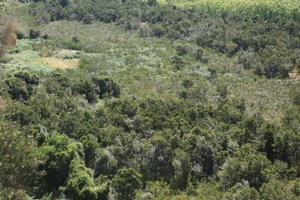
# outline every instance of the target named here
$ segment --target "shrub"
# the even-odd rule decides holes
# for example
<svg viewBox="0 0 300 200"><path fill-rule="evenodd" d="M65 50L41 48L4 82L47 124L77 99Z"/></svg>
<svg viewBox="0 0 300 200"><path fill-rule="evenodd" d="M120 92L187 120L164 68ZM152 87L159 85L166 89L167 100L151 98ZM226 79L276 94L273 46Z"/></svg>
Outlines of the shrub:
<svg viewBox="0 0 300 200"><path fill-rule="evenodd" d="M230 194L226 194L224 198L226 200L260 200L260 195L256 189L252 187L249 187L248 183L246 182L242 182L244 183L238 183L234 186L227 192Z"/></svg>
<svg viewBox="0 0 300 200"><path fill-rule="evenodd" d="M10 122L9 124L3 123L1 118L0 127L0 169L0 183L1 187L0 196L1 199L19 199L16 197L26 196L25 190L31 191L34 186L34 182L39 179L41 174L37 170L37 166L41 159L34 141L30 135L27 135L23 132L16 130L17 127Z"/></svg>
<svg viewBox="0 0 300 200"><path fill-rule="evenodd" d="M24 31L19 31L15 34L17 35L17 39L25 39L26 35Z"/></svg>
<svg viewBox="0 0 300 200"><path fill-rule="evenodd" d="M284 182L277 180L272 180L269 182L265 183L261 186L260 191L262 199L267 200L292 200L296 199L296 197L292 192L285 182Z"/></svg>
<svg viewBox="0 0 300 200"><path fill-rule="evenodd" d="M117 174L116 174L112 180L112 187L115 193L115 196L117 200L131 200L135 198L136 190L140 188L141 186L141 175L137 173L132 169L120 169Z"/></svg>
<svg viewBox="0 0 300 200"><path fill-rule="evenodd" d="M33 93L34 89L31 85L27 85L25 82L20 80L21 79L13 78L9 78L5 80L5 82L8 86L8 92L10 95L12 99L24 101L28 101L31 96Z"/></svg>
<svg viewBox="0 0 300 200"><path fill-rule="evenodd" d="M113 97L118 98L120 95L121 94L119 85L115 82L112 80L108 78L99 78L95 77L92 79L93 83L97 86L97 92L100 98L109 97Z"/></svg>
<svg viewBox="0 0 300 200"><path fill-rule="evenodd" d="M46 158L46 162L43 165L46 172L44 179L46 186L48 190L56 190L59 186L63 186L65 184L70 172L70 168L75 166L70 165L73 159L76 157L77 153L82 154L82 150L78 143L73 143L67 136L58 134L56 133L51 136L41 150L44 154ZM77 163L73 164L74 165Z"/></svg>
<svg viewBox="0 0 300 200"><path fill-rule="evenodd" d="M188 53L188 48L186 46L182 45L178 45L176 48L177 54L180 56L182 56Z"/></svg>
<svg viewBox="0 0 300 200"><path fill-rule="evenodd" d="M235 185L235 184L244 180L249 182L249 187L254 187L258 189L263 183L268 181L265 172L266 168L267 169L271 166L271 162L262 154L255 151L250 145L246 145L239 150L234 157L227 159L222 168L219 174L219 177L224 188L227 189Z"/></svg>
<svg viewBox="0 0 300 200"><path fill-rule="evenodd" d="M29 35L30 39L35 39L39 37L40 35L40 31L31 29L29 32Z"/></svg>
<svg viewBox="0 0 300 200"><path fill-rule="evenodd" d="M151 27L152 36L160 37L164 35L165 31L163 27L161 26L163 25L157 24L153 24Z"/></svg>
<svg viewBox="0 0 300 200"><path fill-rule="evenodd" d="M185 62L183 58L184 57L178 56L174 56L171 61L172 65L176 68L174 69L180 70L184 68Z"/></svg>
<svg viewBox="0 0 300 200"><path fill-rule="evenodd" d="M75 157L70 164L70 171L66 186L65 193L69 196L75 198L73 199L92 200L97 200L97 189L94 182L91 170L85 167L84 163L77 157Z"/></svg>

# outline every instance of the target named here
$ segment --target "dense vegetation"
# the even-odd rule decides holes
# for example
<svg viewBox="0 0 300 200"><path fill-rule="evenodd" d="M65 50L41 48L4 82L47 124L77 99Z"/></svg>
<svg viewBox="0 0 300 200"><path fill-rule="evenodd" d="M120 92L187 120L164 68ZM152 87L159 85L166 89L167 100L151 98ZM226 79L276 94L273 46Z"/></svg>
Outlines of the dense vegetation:
<svg viewBox="0 0 300 200"><path fill-rule="evenodd" d="M182 6L177 1L105 0L35 0L16 3L1 1L3 15L0 19L1 34L0 87L0 199L78 199L82 200L129 199L160 199L289 200L300 199L300 98L298 72L300 65L300 24L298 8L284 5L287 12L277 12L272 4L265 9L259 9L259 13L245 14L246 10L251 8L221 9L212 2L210 9L199 1L198 7ZM270 1L260 1L264 7ZM16 15L20 25L16 25Z"/></svg>

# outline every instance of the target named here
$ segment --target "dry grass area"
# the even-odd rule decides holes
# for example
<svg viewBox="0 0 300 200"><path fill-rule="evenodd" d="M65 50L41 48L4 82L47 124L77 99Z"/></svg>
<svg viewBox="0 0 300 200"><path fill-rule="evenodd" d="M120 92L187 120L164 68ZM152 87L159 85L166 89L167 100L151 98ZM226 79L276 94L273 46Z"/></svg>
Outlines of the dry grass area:
<svg viewBox="0 0 300 200"><path fill-rule="evenodd" d="M295 70L297 69L294 70L289 73L289 77L292 79L296 80L300 80L300 77L299 70Z"/></svg>
<svg viewBox="0 0 300 200"><path fill-rule="evenodd" d="M4 99L0 96L0 111L4 109L6 107L6 103Z"/></svg>
<svg viewBox="0 0 300 200"><path fill-rule="evenodd" d="M64 58L68 56L72 56L77 54L79 51L75 50L65 49L60 49L54 52L55 56L55 57L60 58Z"/></svg>
<svg viewBox="0 0 300 200"><path fill-rule="evenodd" d="M47 58L42 58L40 59L42 63L46 65L51 68L67 69L71 68L77 68L79 65L79 59L64 59L53 57L45 57Z"/></svg>

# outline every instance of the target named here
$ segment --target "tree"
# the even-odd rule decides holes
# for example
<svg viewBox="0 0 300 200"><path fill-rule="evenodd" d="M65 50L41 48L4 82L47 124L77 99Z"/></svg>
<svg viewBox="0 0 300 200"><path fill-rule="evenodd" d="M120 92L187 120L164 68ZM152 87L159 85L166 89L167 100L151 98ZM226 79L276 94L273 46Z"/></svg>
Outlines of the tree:
<svg viewBox="0 0 300 200"><path fill-rule="evenodd" d="M8 92L10 95L12 99L27 101L28 101L34 91L34 86L37 86L39 83L39 77L36 75L26 71L20 71L18 72L17 72L11 77L5 79L5 83L7 84L8 88Z"/></svg>
<svg viewBox="0 0 300 200"><path fill-rule="evenodd" d="M152 180L156 180L169 181L173 177L174 171L172 164L172 151L170 143L164 138L161 136L154 136L144 146L143 158L142 169L143 174L145 179Z"/></svg>
<svg viewBox="0 0 300 200"><path fill-rule="evenodd" d="M95 103L97 100L96 86L95 85L92 81L87 79L79 82L73 86L73 89L74 93L78 93L85 96L85 97L89 103Z"/></svg>
<svg viewBox="0 0 300 200"><path fill-rule="evenodd" d="M174 169L174 176L171 182L171 187L174 189L186 189L187 186L191 168L191 163L189 155L185 152L181 150L177 149L176 151L175 149L175 155L172 162L172 165Z"/></svg>
<svg viewBox="0 0 300 200"><path fill-rule="evenodd" d="M266 170L271 167L271 163L266 156L262 154L257 152L251 145L244 145L235 155L234 157L227 159L218 175L224 188L227 189L235 185L235 184L244 180L249 182L249 186L254 187L258 189L262 184L268 181L268 177L266 173Z"/></svg>
<svg viewBox="0 0 300 200"><path fill-rule="evenodd" d="M225 195L224 199L227 200L260 200L260 196L258 192L255 188L249 186L248 182L241 182L243 183L238 183L227 192L229 193Z"/></svg>
<svg viewBox="0 0 300 200"><path fill-rule="evenodd" d="M85 164L89 167L90 167L94 164L96 152L96 150L99 145L98 141L97 143L97 139L94 135L88 134L90 135L83 136L80 138L80 142L83 144L85 156Z"/></svg>
<svg viewBox="0 0 300 200"><path fill-rule="evenodd" d="M121 92L120 93L120 88L118 84L114 81L108 78L103 78L95 77L92 79L93 83L97 86L97 94L98 94L100 98L109 97L113 97L117 98L119 97Z"/></svg>
<svg viewBox="0 0 300 200"><path fill-rule="evenodd" d="M31 96L33 93L33 87L30 85L28 85L23 81L19 79L15 78L9 78L5 80L5 82L8 86L8 92L10 95L12 99L24 101L28 101Z"/></svg>
<svg viewBox="0 0 300 200"><path fill-rule="evenodd" d="M6 200L10 195L12 200L15 195L16 198L21 195L25 193L26 190L30 191L33 187L35 182L41 176L37 169L38 165L41 161L41 157L38 153L38 150L33 139L31 135L26 135L22 132L18 131L16 126L0 122L0 185L0 189L3 193L0 192L0 197L2 200L2 195L6 196ZM0 116L1 122L2 120Z"/></svg>
<svg viewBox="0 0 300 200"><path fill-rule="evenodd" d="M97 200L97 189L95 185L93 177L92 170L89 169L85 167L84 163L82 162L78 156L77 156L71 161L70 166L70 170L69 175L66 186L65 193L73 199L78 200Z"/></svg>
<svg viewBox="0 0 300 200"><path fill-rule="evenodd" d="M69 175L70 165L71 162L79 152L80 155L84 154L80 144L72 142L67 136L55 133L49 138L48 138L46 143L41 150L45 154L46 160L43 167L45 169L46 173L43 179L44 179L46 186L46 190L50 191L57 190L59 186L63 186L65 183Z"/></svg>
<svg viewBox="0 0 300 200"><path fill-rule="evenodd" d="M120 169L117 174L116 174L112 180L112 184L111 186L113 190L113 194L114 194L117 200L130 200L134 199L136 192L136 190L140 188L141 184L141 175L134 171L133 169L129 168L123 168L125 169Z"/></svg>
<svg viewBox="0 0 300 200"><path fill-rule="evenodd" d="M216 162L215 156L214 153L215 150L209 141L204 137L200 135L190 134L186 134L183 138L181 145L185 152L189 155L191 164L190 169L191 167L190 172L191 180L195 182L210 175L214 173Z"/></svg>
<svg viewBox="0 0 300 200"><path fill-rule="evenodd" d="M260 187L260 191L262 199L267 200L295 200L296 198L295 194L292 193L292 192L286 183L278 180L272 180L269 182L265 183Z"/></svg>

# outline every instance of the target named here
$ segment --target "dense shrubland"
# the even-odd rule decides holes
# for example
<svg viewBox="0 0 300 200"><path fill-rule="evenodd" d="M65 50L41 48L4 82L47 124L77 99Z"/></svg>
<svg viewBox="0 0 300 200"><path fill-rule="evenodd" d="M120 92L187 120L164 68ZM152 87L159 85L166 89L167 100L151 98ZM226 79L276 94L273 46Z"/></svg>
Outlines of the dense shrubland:
<svg viewBox="0 0 300 200"><path fill-rule="evenodd" d="M227 200L258 199L284 199L291 200L298 199L300 194L300 142L299 125L300 121L299 84L296 80L288 80L289 72L299 68L300 59L299 48L300 25L297 18L282 16L269 20L269 15L256 17L223 11L209 12L202 8L181 8L168 4L160 4L154 0L142 1L117 0L109 1L102 0L74 1L65 0L41 1L36 0L23 7L22 14L33 20L35 26L30 26L19 39L20 43L17 47L8 51L10 61L1 61L0 90L0 199L81 199L94 200L117 199L222 199ZM24 55L36 53L35 59L52 56L54 51L62 48L77 52L62 59L81 59L78 69L56 70L45 70L37 68L20 67L18 56L27 48L31 49Z"/></svg>
<svg viewBox="0 0 300 200"><path fill-rule="evenodd" d="M3 177L7 178L4 186L8 188L15 187L12 182L19 177L22 190L30 186L22 176L26 169L38 174L34 189L26 190L32 195L40 197L52 191L52 196L64 194L75 199L107 199L109 195L119 199L133 199L136 189L147 190L152 196L154 191L148 188L151 184L166 183L167 195L175 194L180 191L193 190L192 195L203 195L197 192L198 184L212 181L221 185L213 189L220 192L226 191L224 198L246 198L245 195L254 195L257 200L260 195L278 195L272 192L274 186L285 185L281 195L294 200L299 193L297 186L292 190L292 184L298 184L299 168L299 149L300 141L297 124L299 106L295 104L292 112L287 112L281 124L273 124L262 119L259 115L251 117L245 114L245 102L241 99L228 99L222 88L222 97L215 106L204 103L197 105L179 98L154 98L136 99L124 96L118 97L121 93L117 83L105 77L87 77L74 73L70 76L63 72L53 72L47 75L28 72L18 72L4 80L8 98L15 99L3 113L3 127L10 126L11 121L17 123L24 135L14 142L18 151L1 150L2 156L17 156L21 150L18 143L28 146L25 136L32 136L37 144L22 151L23 159L31 159L33 151L38 151L41 156L35 158L37 167L32 167L28 161L24 167L21 160L11 160L12 165L21 166L21 169L16 169L21 175L5 173ZM9 143L9 128L3 128L1 134L4 141ZM4 166L8 166L8 160L3 160ZM290 187L286 182L292 181ZM102 104L94 104L101 100Z"/></svg>

